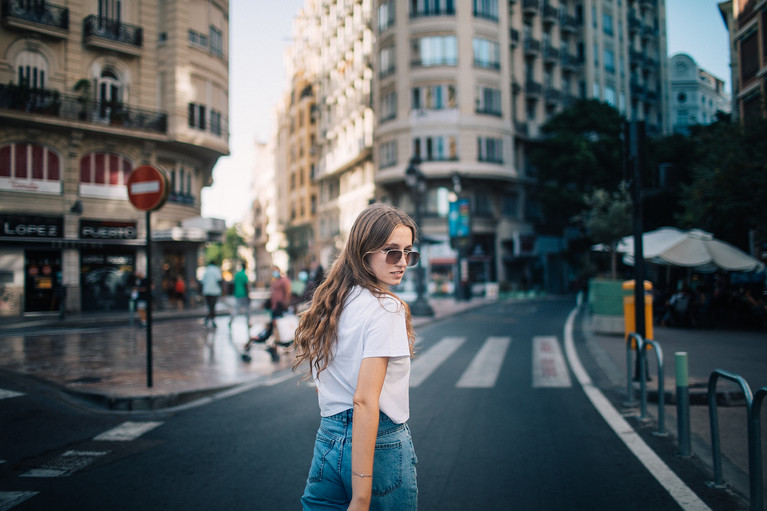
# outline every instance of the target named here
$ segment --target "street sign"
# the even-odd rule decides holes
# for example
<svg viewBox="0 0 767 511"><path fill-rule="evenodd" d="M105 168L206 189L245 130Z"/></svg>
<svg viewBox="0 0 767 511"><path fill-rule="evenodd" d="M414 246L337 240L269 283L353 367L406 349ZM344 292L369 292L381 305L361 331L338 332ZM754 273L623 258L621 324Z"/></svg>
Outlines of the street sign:
<svg viewBox="0 0 767 511"><path fill-rule="evenodd" d="M168 180L164 173L149 165L141 165L132 171L128 178L126 185L128 190L128 197L132 205L137 209L144 211L152 211L161 208L165 203L169 194Z"/></svg>

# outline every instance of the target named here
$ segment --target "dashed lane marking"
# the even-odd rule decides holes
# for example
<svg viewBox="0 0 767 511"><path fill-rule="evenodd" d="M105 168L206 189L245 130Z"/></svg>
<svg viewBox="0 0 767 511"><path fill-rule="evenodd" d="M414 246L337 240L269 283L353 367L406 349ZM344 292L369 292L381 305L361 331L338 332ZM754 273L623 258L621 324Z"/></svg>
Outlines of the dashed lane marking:
<svg viewBox="0 0 767 511"><path fill-rule="evenodd" d="M94 440L99 441L131 441L156 428L162 424L162 422L132 422L128 421L123 423L116 427L94 437Z"/></svg>
<svg viewBox="0 0 767 511"><path fill-rule="evenodd" d="M494 387L500 372L506 353L511 342L511 337L488 337L483 345L459 380L456 384L456 388L490 388Z"/></svg>
<svg viewBox="0 0 767 511"><path fill-rule="evenodd" d="M556 336L535 336L533 339L533 381L532 386L535 388L568 388L572 386L568 370L560 347Z"/></svg>
<svg viewBox="0 0 767 511"><path fill-rule="evenodd" d="M25 394L18 392L12 391L4 389L0 389L0 399L14 398L15 397L23 396Z"/></svg>
<svg viewBox="0 0 767 511"><path fill-rule="evenodd" d="M668 492L671 496L680 506L684 511L711 511L709 507L682 481L644 441L612 405L604 395L592 382L588 374L581 363L576 351L572 333L574 320L577 311L576 307L568 316L565 326L565 349L570 366L574 374L593 405L617 435L637 458Z"/></svg>
<svg viewBox="0 0 767 511"><path fill-rule="evenodd" d="M410 387L417 387L424 381L446 360L468 339L465 337L445 337L421 354L418 357L413 363L411 368L410 383Z"/></svg>
<svg viewBox="0 0 767 511"><path fill-rule="evenodd" d="M109 453L109 451L82 451L70 450L50 459L44 463L40 467L34 468L20 475L20 477L39 478L46 478L65 477L88 466L94 462L100 457Z"/></svg>
<svg viewBox="0 0 767 511"><path fill-rule="evenodd" d="M0 511L7 511L38 494L40 492L28 491L2 491L0 494Z"/></svg>

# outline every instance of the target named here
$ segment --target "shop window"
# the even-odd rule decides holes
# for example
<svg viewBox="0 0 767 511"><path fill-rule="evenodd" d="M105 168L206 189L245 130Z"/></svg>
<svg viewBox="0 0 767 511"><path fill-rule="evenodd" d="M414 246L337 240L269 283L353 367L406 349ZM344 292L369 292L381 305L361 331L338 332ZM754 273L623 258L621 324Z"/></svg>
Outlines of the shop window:
<svg viewBox="0 0 767 511"><path fill-rule="evenodd" d="M129 175L133 167L132 162L124 156L114 153L90 153L83 156L80 161L80 195L86 197L93 197L123 199L127 199L127 190L125 186Z"/></svg>
<svg viewBox="0 0 767 511"><path fill-rule="evenodd" d="M0 147L0 189L44 193L61 193L60 170L60 157L51 149L41 145L22 143L13 143Z"/></svg>

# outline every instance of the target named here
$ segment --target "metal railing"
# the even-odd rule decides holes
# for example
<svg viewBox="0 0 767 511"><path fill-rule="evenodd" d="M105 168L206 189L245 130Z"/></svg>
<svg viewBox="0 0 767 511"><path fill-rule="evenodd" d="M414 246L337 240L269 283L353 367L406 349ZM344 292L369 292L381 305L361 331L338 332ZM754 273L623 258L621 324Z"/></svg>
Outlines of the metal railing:
<svg viewBox="0 0 767 511"><path fill-rule="evenodd" d="M636 403L633 398L633 389L631 371L632 367L632 340L636 343L637 359L637 370L640 383L640 420L647 420L647 391L646 387L647 375L647 364L646 359L648 346L652 347L656 354L658 378L658 430L656 434L665 436L665 386L663 352L659 343L652 340L645 340L637 332L630 332L626 337L627 392L627 405L632 406Z"/></svg>
<svg viewBox="0 0 767 511"><path fill-rule="evenodd" d="M761 405L767 393L767 387L759 388L755 398L746 380L739 375L718 368L711 373L708 383L708 400L710 424L712 457L714 476L714 481L708 483L711 487L721 488L725 487L722 471L722 467L716 393L716 388L719 378L724 378L739 385L743 392L746 403L747 416L749 480L749 489L750 511L763 511L763 494L762 473L760 415Z"/></svg>
<svg viewBox="0 0 767 511"><path fill-rule="evenodd" d="M2 5L2 18L9 17L16 18L57 28L63 30L69 30L69 9L67 8L45 2L38 2L32 3L19 0L3 0Z"/></svg>

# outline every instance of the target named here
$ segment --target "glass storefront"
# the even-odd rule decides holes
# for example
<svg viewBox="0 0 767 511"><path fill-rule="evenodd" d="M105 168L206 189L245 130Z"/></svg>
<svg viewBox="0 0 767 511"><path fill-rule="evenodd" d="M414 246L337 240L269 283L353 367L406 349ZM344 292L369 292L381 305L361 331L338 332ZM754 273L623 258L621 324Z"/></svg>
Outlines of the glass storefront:
<svg viewBox="0 0 767 511"><path fill-rule="evenodd" d="M135 253L123 251L107 252L102 250L95 252L85 250L81 251L81 273L82 311L95 311L128 310L132 280L135 269Z"/></svg>

